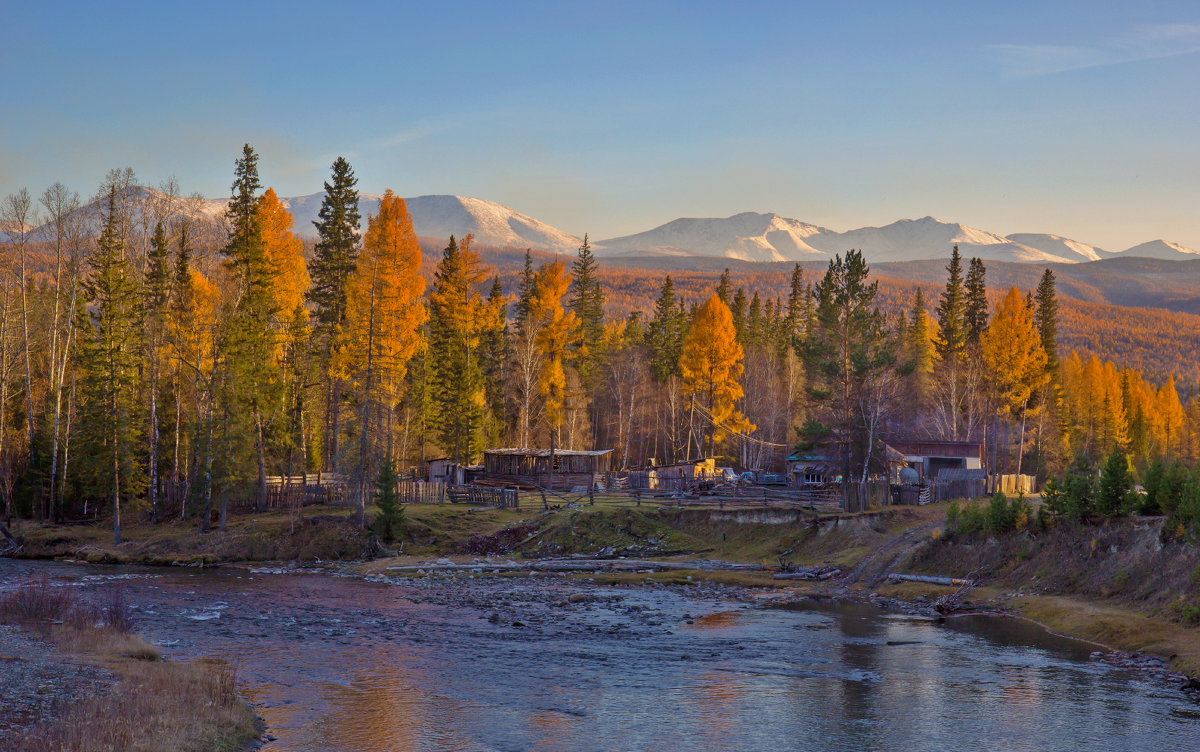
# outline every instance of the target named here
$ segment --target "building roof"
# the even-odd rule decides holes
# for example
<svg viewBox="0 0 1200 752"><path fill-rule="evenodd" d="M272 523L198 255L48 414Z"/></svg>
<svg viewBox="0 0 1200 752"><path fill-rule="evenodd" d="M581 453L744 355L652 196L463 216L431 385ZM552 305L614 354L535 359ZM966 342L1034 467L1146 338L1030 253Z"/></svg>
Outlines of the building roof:
<svg viewBox="0 0 1200 752"><path fill-rule="evenodd" d="M909 456L960 457L980 457L982 452L982 443L977 441L937 441L910 440L902 441L888 442L902 453Z"/></svg>
<svg viewBox="0 0 1200 752"><path fill-rule="evenodd" d="M551 450L538 448L492 448L483 450L485 455L529 456L546 457L551 456ZM590 456L594 457L601 456L611 453L614 449L596 450L578 450L556 449L552 452L556 457L575 456Z"/></svg>

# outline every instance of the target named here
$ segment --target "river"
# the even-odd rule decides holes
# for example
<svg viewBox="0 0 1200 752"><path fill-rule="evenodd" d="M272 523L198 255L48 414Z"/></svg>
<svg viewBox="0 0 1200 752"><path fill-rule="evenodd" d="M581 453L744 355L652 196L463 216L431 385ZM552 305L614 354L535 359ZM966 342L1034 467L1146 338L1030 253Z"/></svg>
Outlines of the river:
<svg viewBox="0 0 1200 752"><path fill-rule="evenodd" d="M140 633L162 646L168 657L212 656L229 660L274 738L265 751L686 750L721 752L752 750L1186 750L1200 745L1200 708L1159 679L1088 657L1094 648L1010 619L973 617L942 622L848 605L762 606L723 586L605 586L546 574L518 577L434 576L388 580L264 569L180 570L109 568L1 560L0 582L7 586L34 572L90 590L119 587L134 609Z"/></svg>

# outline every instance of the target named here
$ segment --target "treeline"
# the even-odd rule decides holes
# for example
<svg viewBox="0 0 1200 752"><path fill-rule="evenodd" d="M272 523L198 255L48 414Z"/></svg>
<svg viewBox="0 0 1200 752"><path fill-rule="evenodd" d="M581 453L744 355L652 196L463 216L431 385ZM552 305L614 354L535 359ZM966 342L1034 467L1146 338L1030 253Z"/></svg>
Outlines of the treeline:
<svg viewBox="0 0 1200 752"><path fill-rule="evenodd" d="M157 520L168 514L222 525L230 505L264 507L270 476L336 472L347 479L361 511L380 472L419 472L435 456L476 463L489 445L612 450L616 469L712 454L749 469L777 468L795 447L837 447L841 476L860 481L883 469L882 442L898 437L985 441L993 468L1055 476L1079 453L1096 460L1117 447L1139 462L1196 458L1200 408L1194 399L1185 410L1172 383L1151 384L1138 372L1074 356L1058 359L1058 303L1049 269L1035 292L988 294L984 263L953 255L945 286L928 302L921 287L902 305L886 300L860 252L848 251L811 280L797 264L781 289L757 290L723 275L706 289L657 278L601 270L586 239L571 263L528 253L509 287L466 238L450 238L430 272L403 200L388 190L375 217L361 217L353 168L341 157L333 165L316 225L318 240L308 255L282 202L260 182L257 154L247 145L237 161L226 215L210 223L171 184L156 192L139 189L130 170L111 172L97 193L98 215L85 215L77 195L56 184L35 202L24 190L5 199L2 216L9 234L0 281L0 480L6 513L59 521L109 514L119 539L122 511ZM626 284L635 284L654 305L613 316Z"/></svg>

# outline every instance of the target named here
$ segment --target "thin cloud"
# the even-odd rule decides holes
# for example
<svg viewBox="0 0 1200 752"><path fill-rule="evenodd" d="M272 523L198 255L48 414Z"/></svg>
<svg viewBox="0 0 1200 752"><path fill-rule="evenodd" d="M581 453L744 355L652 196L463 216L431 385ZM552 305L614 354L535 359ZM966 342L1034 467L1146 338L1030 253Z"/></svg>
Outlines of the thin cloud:
<svg viewBox="0 0 1200 752"><path fill-rule="evenodd" d="M1139 27L1097 45L1051 45L997 44L986 47L1007 75L1015 77L1031 77L1051 75L1070 71L1185 55L1200 52L1200 23L1173 23Z"/></svg>

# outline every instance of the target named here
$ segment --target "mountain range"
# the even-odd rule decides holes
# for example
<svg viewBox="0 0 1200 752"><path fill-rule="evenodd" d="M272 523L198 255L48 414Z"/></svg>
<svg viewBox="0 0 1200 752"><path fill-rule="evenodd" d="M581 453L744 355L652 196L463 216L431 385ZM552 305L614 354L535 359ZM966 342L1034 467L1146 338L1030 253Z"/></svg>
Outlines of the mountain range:
<svg viewBox="0 0 1200 752"><path fill-rule="evenodd" d="M706 257L756 262L822 261L851 249L861 249L870 263L896 263L948 257L956 244L964 256L993 261L1044 264L1082 263L1118 257L1172 260L1200 260L1200 252L1166 240L1153 240L1116 253L1054 234L1018 233L1003 236L973 227L928 216L920 219L904 219L879 227L865 227L842 232L772 213L743 212L726 218L680 218L643 232L593 242L596 255L626 262L635 258L662 257L663 267L688 268ZM443 242L451 235L473 234L477 244L497 248L527 248L554 253L574 254L583 239L502 204L490 200L452 195L425 195L405 199L419 237ZM309 240L317 238L314 225L324 194L315 194L280 199L293 215L296 235ZM198 214L215 218L223 215L227 199L201 199L195 208ZM380 195L361 193L360 208L365 229L366 218L378 210ZM154 196L153 189L140 189ZM86 208L95 212L95 203Z"/></svg>

